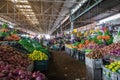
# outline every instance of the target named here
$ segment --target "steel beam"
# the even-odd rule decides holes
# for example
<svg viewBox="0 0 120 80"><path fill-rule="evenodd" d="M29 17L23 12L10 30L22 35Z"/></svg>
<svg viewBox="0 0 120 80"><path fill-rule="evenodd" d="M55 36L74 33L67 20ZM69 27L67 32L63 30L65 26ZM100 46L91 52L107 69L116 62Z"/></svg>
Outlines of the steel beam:
<svg viewBox="0 0 120 80"><path fill-rule="evenodd" d="M63 2L70 3L81 3L79 2L75 1L77 2L73 1L68 1L56 0L52 1L54 0L27 0L30 1L35 1L33 2L39 1L52 3L65 3Z"/></svg>
<svg viewBox="0 0 120 80"><path fill-rule="evenodd" d="M3 4L0 8L0 10L8 4L5 4L7 3Z"/></svg>
<svg viewBox="0 0 120 80"><path fill-rule="evenodd" d="M61 21L59 21L58 25L55 26L56 22L57 18L60 18L58 17L60 16L56 17L56 21L55 19L53 26L54 25L52 29L51 28L51 33L52 33L56 30L53 30L57 28L55 27L58 27ZM61 7L63 7L65 3L63 3L62 2ZM62 8L58 11L61 12L61 10L64 8ZM62 17L64 17L68 16L66 15L64 16ZM67 0L63 1L66 2L66 1ZM58 13L58 15L59 15L59 14Z"/></svg>
<svg viewBox="0 0 120 80"><path fill-rule="evenodd" d="M80 10L79 8L78 11L71 15L72 19L70 20L74 21L75 20L87 12L93 8L101 2L104 0L95 0L97 1L93 3L95 4L91 4L88 8L85 8L82 12L80 11L81 7L80 6ZM93 1L94 0L92 0L92 1Z"/></svg>
<svg viewBox="0 0 120 80"><path fill-rule="evenodd" d="M61 15L57 15L45 14L34 14L37 16L51 16L51 17L55 16L66 17L68 15L63 16ZM21 14L22 16L22 13L18 13L14 14L15 13L0 13L0 15L16 15ZM31 14L30 16L32 16Z"/></svg>

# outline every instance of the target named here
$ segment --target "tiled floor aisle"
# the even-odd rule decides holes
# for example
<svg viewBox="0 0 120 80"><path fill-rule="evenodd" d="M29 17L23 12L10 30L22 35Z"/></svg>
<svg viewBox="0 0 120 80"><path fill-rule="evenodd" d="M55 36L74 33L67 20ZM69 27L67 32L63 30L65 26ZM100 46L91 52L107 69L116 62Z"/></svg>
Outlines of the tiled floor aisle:
<svg viewBox="0 0 120 80"><path fill-rule="evenodd" d="M49 80L87 80L85 79L86 75L86 71L85 64L81 63L81 62L76 60L69 56L64 52L58 51L52 51L52 58L49 66L49 70L47 75L48 79Z"/></svg>

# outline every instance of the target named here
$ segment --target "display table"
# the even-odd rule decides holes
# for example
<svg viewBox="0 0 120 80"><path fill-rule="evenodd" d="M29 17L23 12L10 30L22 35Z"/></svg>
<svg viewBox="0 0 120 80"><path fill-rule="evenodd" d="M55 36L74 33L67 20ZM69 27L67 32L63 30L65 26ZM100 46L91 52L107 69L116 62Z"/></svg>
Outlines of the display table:
<svg viewBox="0 0 120 80"><path fill-rule="evenodd" d="M85 63L85 51L83 49L83 51L75 49L71 49L67 47L65 47L65 51L69 56L73 57L73 58Z"/></svg>

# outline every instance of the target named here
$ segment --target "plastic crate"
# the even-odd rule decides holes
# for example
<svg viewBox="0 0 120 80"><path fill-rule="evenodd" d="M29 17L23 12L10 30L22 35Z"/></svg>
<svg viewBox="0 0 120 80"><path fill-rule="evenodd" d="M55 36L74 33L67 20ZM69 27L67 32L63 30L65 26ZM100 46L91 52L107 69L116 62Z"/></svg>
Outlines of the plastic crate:
<svg viewBox="0 0 120 80"><path fill-rule="evenodd" d="M71 52L69 48L65 47L65 51L69 56Z"/></svg>
<svg viewBox="0 0 120 80"><path fill-rule="evenodd" d="M67 52L67 47L65 45L65 52Z"/></svg>
<svg viewBox="0 0 120 80"><path fill-rule="evenodd" d="M27 70L31 72L34 70L34 62L33 62L28 66Z"/></svg>
<svg viewBox="0 0 120 80"><path fill-rule="evenodd" d="M76 49L71 49L71 55L69 55L76 59L77 51Z"/></svg>
<svg viewBox="0 0 120 80"><path fill-rule="evenodd" d="M66 49L66 53L69 54L68 49L67 47Z"/></svg>
<svg viewBox="0 0 120 80"><path fill-rule="evenodd" d="M71 49L71 54L69 55L73 57L74 55L74 51L75 50Z"/></svg>
<svg viewBox="0 0 120 80"><path fill-rule="evenodd" d="M85 62L87 67L88 66L92 68L102 68L103 63L102 60L103 59L91 59L87 57L85 57Z"/></svg>
<svg viewBox="0 0 120 80"><path fill-rule="evenodd" d="M103 80L113 80L111 78L104 76L103 75Z"/></svg>
<svg viewBox="0 0 120 80"><path fill-rule="evenodd" d="M86 75L87 79L88 80L93 80L93 76L91 75L93 75L91 69L87 67L87 71L86 69L87 73L86 71L87 77Z"/></svg>
<svg viewBox="0 0 120 80"><path fill-rule="evenodd" d="M103 77L107 78L111 80L111 73L112 75L111 71L103 66ZM104 80L105 80L105 79L104 78Z"/></svg>
<svg viewBox="0 0 120 80"><path fill-rule="evenodd" d="M77 59L77 50L73 49L73 58Z"/></svg>
<svg viewBox="0 0 120 80"><path fill-rule="evenodd" d="M87 67L87 80L102 80L102 69L94 69L90 67Z"/></svg>
<svg viewBox="0 0 120 80"><path fill-rule="evenodd" d="M77 49L76 54L76 59L79 60L79 51Z"/></svg>
<svg viewBox="0 0 120 80"><path fill-rule="evenodd" d="M71 49L68 49L69 56L71 56Z"/></svg>
<svg viewBox="0 0 120 80"><path fill-rule="evenodd" d="M103 66L102 70L103 68L103 80L118 80L118 74L111 71Z"/></svg>
<svg viewBox="0 0 120 80"><path fill-rule="evenodd" d="M102 80L102 69L95 69L93 73L94 73L94 80Z"/></svg>
<svg viewBox="0 0 120 80"><path fill-rule="evenodd" d="M85 61L85 52L83 51L81 51L81 59L84 63Z"/></svg>
<svg viewBox="0 0 120 80"><path fill-rule="evenodd" d="M117 72L118 80L120 80L120 74L118 73Z"/></svg>
<svg viewBox="0 0 120 80"><path fill-rule="evenodd" d="M48 70L48 61L46 60L42 60L44 61L34 61L34 71L44 71Z"/></svg>
<svg viewBox="0 0 120 80"><path fill-rule="evenodd" d="M77 51L78 59L80 62L80 51L79 50Z"/></svg>
<svg viewBox="0 0 120 80"><path fill-rule="evenodd" d="M92 59L92 63L94 68L102 68L103 63L102 60L103 59Z"/></svg>
<svg viewBox="0 0 120 80"><path fill-rule="evenodd" d="M114 80L118 80L118 76L117 73L113 73L112 71L111 75L111 79Z"/></svg>
<svg viewBox="0 0 120 80"><path fill-rule="evenodd" d="M79 61L85 62L85 52L83 51L78 51L78 54L77 52L79 59Z"/></svg>
<svg viewBox="0 0 120 80"><path fill-rule="evenodd" d="M70 56L71 54L71 49L69 48L67 48L67 51Z"/></svg>
<svg viewBox="0 0 120 80"><path fill-rule="evenodd" d="M87 57L85 57L85 62L86 66L91 67L89 66L93 63L91 63L91 59Z"/></svg>

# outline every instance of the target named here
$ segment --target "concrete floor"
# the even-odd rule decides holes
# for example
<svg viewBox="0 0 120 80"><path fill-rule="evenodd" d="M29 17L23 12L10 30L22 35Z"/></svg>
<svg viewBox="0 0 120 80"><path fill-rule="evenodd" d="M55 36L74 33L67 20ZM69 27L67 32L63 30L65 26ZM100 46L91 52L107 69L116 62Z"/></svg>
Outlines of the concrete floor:
<svg viewBox="0 0 120 80"><path fill-rule="evenodd" d="M86 80L86 68L85 64L79 61L74 59L68 55L68 54L63 51L52 51L51 55L52 55L51 59L50 60L49 69L46 76L47 76L48 80Z"/></svg>

